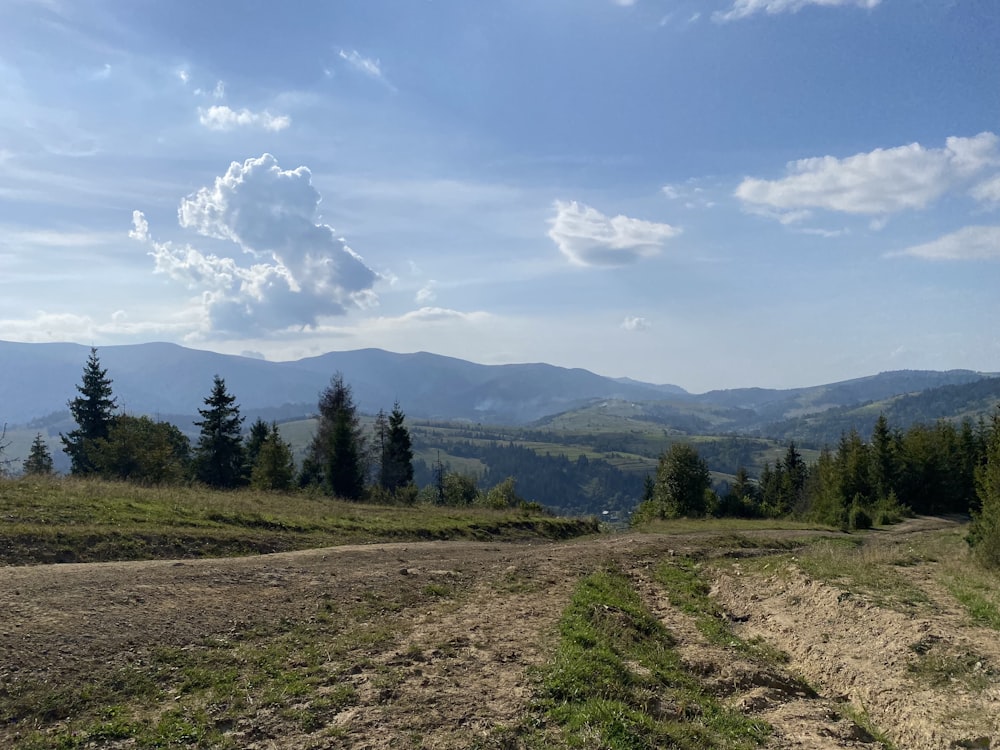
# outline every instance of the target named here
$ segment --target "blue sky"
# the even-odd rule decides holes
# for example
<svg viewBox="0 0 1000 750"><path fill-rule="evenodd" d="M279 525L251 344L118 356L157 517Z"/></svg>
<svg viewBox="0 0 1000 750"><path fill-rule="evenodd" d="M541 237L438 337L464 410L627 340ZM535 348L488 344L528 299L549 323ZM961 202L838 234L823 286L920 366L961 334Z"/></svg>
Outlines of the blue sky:
<svg viewBox="0 0 1000 750"><path fill-rule="evenodd" d="M704 391L720 387L809 385L903 368L1000 370L1000 5L992 0L356 0L293 3L124 0L6 0L0 8L0 339L106 345L156 340L283 361L340 349L424 350L487 363L541 361Z"/></svg>

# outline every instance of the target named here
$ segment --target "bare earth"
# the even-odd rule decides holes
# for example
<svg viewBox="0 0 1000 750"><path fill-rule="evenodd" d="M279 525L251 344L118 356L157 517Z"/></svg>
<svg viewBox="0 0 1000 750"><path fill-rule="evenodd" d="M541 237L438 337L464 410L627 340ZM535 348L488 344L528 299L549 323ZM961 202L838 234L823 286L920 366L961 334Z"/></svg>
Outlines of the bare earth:
<svg viewBox="0 0 1000 750"><path fill-rule="evenodd" d="M239 559L36 566L0 568L0 687L39 678L57 686L84 680L95 670L140 659L155 646L184 647L282 621L309 618L326 602L335 616L374 594L389 601L412 589L443 585L455 594L384 614L392 636L369 644L349 676L358 700L332 718L338 733L328 727L295 730L265 710L230 729L238 746L249 748L409 748L516 747L516 740L496 739L524 718L533 695L532 670L551 655L557 623L578 578L611 561L629 573L643 597L677 639L683 659L729 704L768 721L774 728L769 748L878 748L880 744L854 720L860 711L900 749L1000 746L1000 685L989 669L1000 664L1000 643L996 631L971 626L959 605L917 564L906 573L936 605L911 612L894 611L810 578L791 562L785 571L769 573L737 561L716 579L713 593L742 637L759 636L791 656L790 663L774 668L739 659L704 640L688 617L673 608L651 573L664 554L712 554L711 535L670 536L625 534L570 542L509 545L457 542L353 546ZM940 654L976 654L988 679L987 687L929 687L906 672L920 643ZM948 525L946 521L919 518L884 534L918 534ZM26 727L0 726L0 747L16 747Z"/></svg>

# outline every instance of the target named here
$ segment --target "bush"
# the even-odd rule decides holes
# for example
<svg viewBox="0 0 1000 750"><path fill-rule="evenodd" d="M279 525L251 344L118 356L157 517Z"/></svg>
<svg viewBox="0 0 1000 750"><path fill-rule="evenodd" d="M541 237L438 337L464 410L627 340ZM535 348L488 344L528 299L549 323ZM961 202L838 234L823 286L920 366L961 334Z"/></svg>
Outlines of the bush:
<svg viewBox="0 0 1000 750"><path fill-rule="evenodd" d="M872 528L873 522L871 516L865 508L855 499L849 513L849 520L850 528L856 530L863 530Z"/></svg>

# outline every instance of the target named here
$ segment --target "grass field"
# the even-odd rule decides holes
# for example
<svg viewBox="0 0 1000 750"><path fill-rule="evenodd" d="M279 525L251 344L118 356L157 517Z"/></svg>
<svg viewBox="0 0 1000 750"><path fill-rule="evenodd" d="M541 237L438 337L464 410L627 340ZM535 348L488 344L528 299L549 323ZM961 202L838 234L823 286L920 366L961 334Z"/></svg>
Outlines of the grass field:
<svg viewBox="0 0 1000 750"><path fill-rule="evenodd" d="M199 487L142 487L125 483L63 478L59 479L0 479L0 562L11 564L31 562L59 562L224 556L294 550L350 543L442 539L481 539L564 538L597 531L596 521L553 518L546 515L472 507L459 509L433 506L387 506L342 502L322 495L265 493L250 491L218 492Z"/></svg>

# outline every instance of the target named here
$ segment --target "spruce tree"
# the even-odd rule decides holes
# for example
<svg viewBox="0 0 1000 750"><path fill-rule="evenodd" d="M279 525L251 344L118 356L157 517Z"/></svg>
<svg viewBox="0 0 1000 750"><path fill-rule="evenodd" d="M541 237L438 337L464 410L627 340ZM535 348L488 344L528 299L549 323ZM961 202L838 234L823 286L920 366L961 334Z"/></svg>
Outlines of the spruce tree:
<svg viewBox="0 0 1000 750"><path fill-rule="evenodd" d="M408 430L404 424L405 416L397 400L388 419L388 432L382 453L382 458L380 474L380 485L391 493L412 482L414 476L412 443Z"/></svg>
<svg viewBox="0 0 1000 750"><path fill-rule="evenodd" d="M37 433L31 446L29 454L23 465L23 471L25 475L34 476L46 476L54 473L54 468L53 459L49 450L48 446L41 433Z"/></svg>
<svg viewBox="0 0 1000 750"><path fill-rule="evenodd" d="M235 402L235 397L227 392L224 379L216 374L211 395L204 400L206 408L198 410L203 420L193 423L201 428L199 440L195 449L194 461L196 478L207 485L220 488L235 488L245 482L245 462L241 431L243 419L239 413L239 407Z"/></svg>
<svg viewBox="0 0 1000 750"><path fill-rule="evenodd" d="M286 491L291 489L295 474L295 465L291 446L281 438L276 423L272 423L269 427L264 423L268 430L267 434L259 446L251 475L251 485L256 489L272 491Z"/></svg>
<svg viewBox="0 0 1000 750"><path fill-rule="evenodd" d="M247 464L247 472L249 475L257 462L258 455L263 444L271 433L271 426L259 416L251 425L245 445L245 456Z"/></svg>
<svg viewBox="0 0 1000 750"><path fill-rule="evenodd" d="M92 348L83 373L82 383L76 387L80 394L68 403L71 414L79 427L66 435L60 434L64 449L71 459L71 473L75 475L85 475L93 473L95 469L93 462L88 454L92 450L94 441L107 438L111 426L115 418L116 401L112 394L112 381L107 375L107 371L101 367L96 348Z"/></svg>
<svg viewBox="0 0 1000 750"><path fill-rule="evenodd" d="M365 461L365 441L350 386L346 384L342 374L338 372L333 377L329 386L320 394L318 426L303 467L303 479L313 483L319 483L328 494L352 500L360 499L364 495Z"/></svg>

